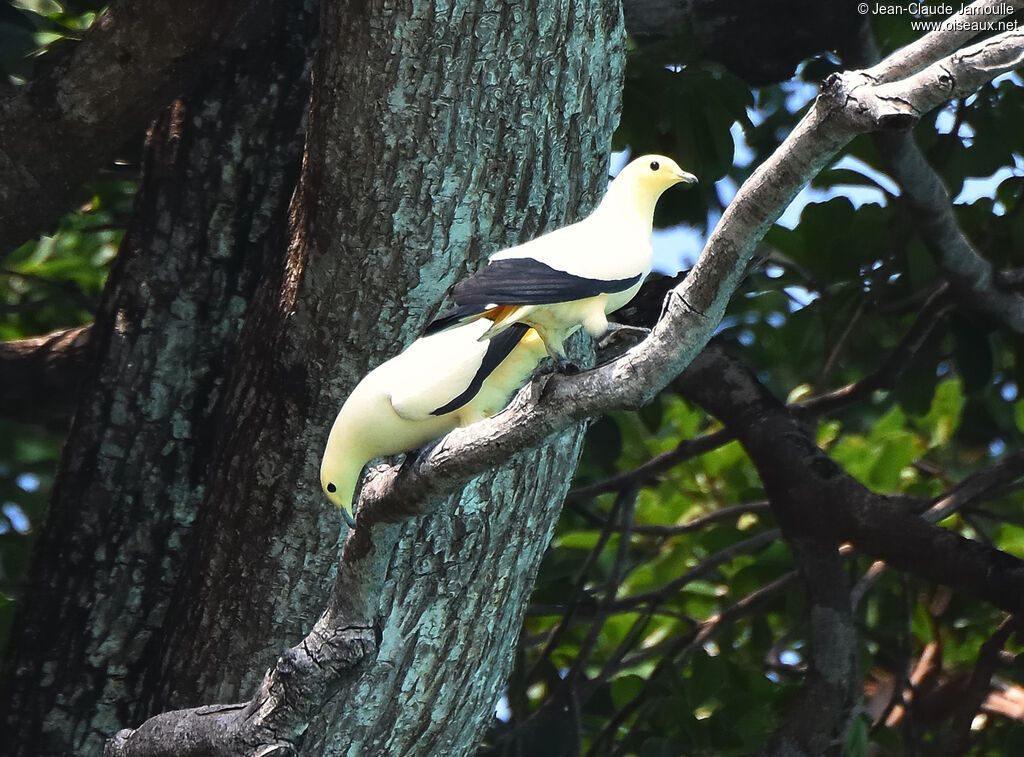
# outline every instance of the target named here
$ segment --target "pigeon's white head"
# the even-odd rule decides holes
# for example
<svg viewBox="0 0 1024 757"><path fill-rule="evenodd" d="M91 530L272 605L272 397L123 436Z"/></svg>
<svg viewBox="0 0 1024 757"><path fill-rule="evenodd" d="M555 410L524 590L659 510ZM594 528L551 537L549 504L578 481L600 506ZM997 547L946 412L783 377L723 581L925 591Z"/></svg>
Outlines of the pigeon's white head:
<svg viewBox="0 0 1024 757"><path fill-rule="evenodd" d="M648 154L635 159L625 166L615 178L614 183L628 183L643 191L654 193L656 197L670 187L678 183L691 184L698 182L696 176L683 170L675 161L666 156L654 154Z"/></svg>
<svg viewBox="0 0 1024 757"><path fill-rule="evenodd" d="M694 184L698 179L692 174L683 170L673 159L662 155L648 154L635 159L622 169L609 186L606 198L617 205L624 204L635 209L639 214L646 215L653 214L654 207L660 197L665 190L677 184Z"/></svg>

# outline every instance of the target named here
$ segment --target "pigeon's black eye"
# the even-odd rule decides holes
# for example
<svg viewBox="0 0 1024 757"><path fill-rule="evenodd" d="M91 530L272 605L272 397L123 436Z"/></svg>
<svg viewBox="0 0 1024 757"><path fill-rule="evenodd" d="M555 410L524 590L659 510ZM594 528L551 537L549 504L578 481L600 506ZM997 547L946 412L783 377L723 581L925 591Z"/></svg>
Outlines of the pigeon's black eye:
<svg viewBox="0 0 1024 757"><path fill-rule="evenodd" d="M650 164L650 168L651 170L657 172L660 168L660 164L656 161L652 161Z"/></svg>
<svg viewBox="0 0 1024 757"><path fill-rule="evenodd" d="M330 493L334 493L338 490L333 482L332 483L328 483L327 487L327 491Z"/></svg>

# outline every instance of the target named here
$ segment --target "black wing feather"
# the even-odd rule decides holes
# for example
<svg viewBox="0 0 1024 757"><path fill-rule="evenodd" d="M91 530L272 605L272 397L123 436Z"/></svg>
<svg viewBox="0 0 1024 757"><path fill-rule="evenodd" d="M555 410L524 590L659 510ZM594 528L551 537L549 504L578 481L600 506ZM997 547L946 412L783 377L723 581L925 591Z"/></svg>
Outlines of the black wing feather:
<svg viewBox="0 0 1024 757"><path fill-rule="evenodd" d="M516 322L507 329L489 340L487 349L479 367L468 388L448 403L432 411L432 415L439 416L453 411L465 405L476 396L485 380L512 351L531 327Z"/></svg>
<svg viewBox="0 0 1024 757"><path fill-rule="evenodd" d="M602 294L611 294L627 290L642 279L643 273L627 279L609 280L590 279L561 271L531 258L515 258L493 261L469 278L458 283L451 290L452 299L459 307L480 306L550 304L588 298Z"/></svg>

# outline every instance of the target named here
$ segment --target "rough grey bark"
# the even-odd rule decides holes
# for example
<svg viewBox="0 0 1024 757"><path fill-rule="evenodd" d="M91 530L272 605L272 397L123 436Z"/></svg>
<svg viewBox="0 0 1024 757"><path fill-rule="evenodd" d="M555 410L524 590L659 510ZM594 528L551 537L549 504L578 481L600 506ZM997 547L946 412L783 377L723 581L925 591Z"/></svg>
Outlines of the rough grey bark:
<svg viewBox="0 0 1024 757"><path fill-rule="evenodd" d="M497 488L505 484L521 491L536 477L550 481L568 462L556 456L539 467L532 465L533 451L517 455L493 480L480 480L467 491L485 507L456 509L446 546L460 553L437 553L436 529L427 528L411 533L410 564L395 566L402 602L385 621L394 626L390 644L382 635L379 611L385 572L401 527L361 517L358 531L350 532L342 552L341 567L326 610L306 637L280 656L249 700L236 704L205 706L155 715L136 729L124 729L107 743L106 757L218 757L259 754L296 755L351 750L358 754L462 754L471 750L493 706L494 690L506 678L505 659L519 627L533 576L522 582L522 553L537 555L545 547L550 531L538 535L531 526L541 519L553 524L561 499L543 495L548 507L528 512L515 521L527 524L510 530L518 535L495 552L490 527L507 519ZM305 739L310 719L322 711L334 696L345 713L360 709L370 720L369 731L321 717L334 748ZM472 619L487 622L496 608L505 608L497 632L487 623L484 639L464 615L476 612ZM356 696L361 672L381 673L363 699ZM434 579L428 591L422 591L424 575ZM536 496L527 495L516 504L529 504ZM579 452L577 436L570 452ZM388 692L401 701L388 701ZM489 643L481 653L480 641Z"/></svg>
<svg viewBox="0 0 1024 757"><path fill-rule="evenodd" d="M42 71L25 87L0 100L0 256L32 237L51 230L63 213L70 210L83 182L89 181L175 94L185 94L208 70L218 48L257 38L267 17L267 0L258 3L240 2L225 4L113 3L80 44L67 43L63 53L52 52L43 58ZM691 57L693 39L702 48L701 55L721 62L752 83L774 83L790 76L800 61L816 53L844 47L856 27L852 1L839 5L783 0L624 0L625 20L629 34L644 41L644 50L671 63Z"/></svg>
<svg viewBox="0 0 1024 757"><path fill-rule="evenodd" d="M326 255L326 251L317 245L325 242L332 243L339 239L344 250L369 236L375 244L389 243L393 254L396 242L400 242L413 235L419 229L410 229L394 222L407 219L400 204L408 198L400 194L397 198L393 193L385 193L383 189L391 187L402 178L393 166L385 165L387 182L381 186L369 179L377 168L368 155L357 151L350 155L344 151L349 148L343 144L340 154L350 158L350 164L331 163L332 156L322 149L318 151L316 141L314 147L310 154L311 171L305 193L296 206L298 217L309 212L311 235L303 232L308 227L300 222L296 236L296 243L284 272L284 276L276 288L269 285L260 287L253 313L272 325L269 332L259 330L254 327L247 335L248 341L244 343L242 350L244 356L258 359L248 367L253 368L277 379L276 384L265 376L246 382L239 381L237 386L232 387L234 393L229 400L228 411L224 415L233 423L237 423L236 427L227 430L219 439L226 444L218 445L219 457L213 461L217 469L232 474L218 480L228 494L232 494L241 500L244 495L251 492L270 492L276 496L275 485L279 485L282 491L290 492L299 491L299 496L291 500L279 499L278 504L289 506L293 504L300 505L303 497L307 496L312 499L313 495L302 491L302 486L298 485L295 480L288 480L281 474L282 469L273 467L275 463L279 463L290 454L297 454L288 450L289 445L298 444L302 439L296 439L294 422L287 417L287 412L295 410L309 410L309 405L302 403L311 399L322 404L331 404L327 401L332 399L335 404L338 398L330 396L331 389L330 384L332 380L340 384L351 377L334 378L339 374L333 373L335 363L326 363L327 358L340 356L344 351L344 346L320 347L320 351L314 353L308 357L308 362L300 364L295 356L296 346L286 339L291 336L306 336L307 345L314 346L307 332L301 332L293 323L312 323L332 326L336 323L329 316L322 321L317 319L322 313L333 314L337 308L344 304L344 298L333 294L330 286L338 284L338 280L325 279L315 274L326 273L338 270L326 264L320 256ZM482 469L484 464L492 464L498 458L497 451L503 444L506 455L509 442L538 442L554 429L570 428L572 419L586 414L598 406L597 402L638 401L648 392L652 391L660 373L656 371L643 373L643 360L652 356L658 359L666 358L667 343L671 337L678 341L679 324L689 319L696 321L696 334L685 342L682 349L675 347L670 350L665 364L661 369L661 373L669 374L687 359L686 351L692 348L702 339L706 339L714 327L720 312L719 304L723 297L727 298L731 284L735 283L736 274L730 266L745 255L753 243L751 239L768 224L766 219L788 192L793 191L807 179L804 174L820 166L822 159L822 153L840 143L858 128L874 128L895 122L902 123L914 116L897 105L895 114L891 109L882 109L879 104L879 100L892 101L894 95L907 92L907 88L891 87L884 91L866 84L854 82L853 87L844 87L848 82L840 80L835 82L830 92L838 100L845 96L847 104L851 102L865 105L864 111L856 114L849 122L841 121L838 125L834 124L829 128L822 126L822 119L836 113L828 111L829 103L822 106L823 113L812 114L811 125L799 134L794 142L789 143L789 148L795 151L785 154L791 162L795 155L810 156L810 161L806 166L801 163L801 170L791 170L781 177L781 188L768 194L763 187L754 185L752 192L760 195L761 204L749 201L749 193L746 202L739 202L740 210L734 212L731 226L727 224L725 230L719 235L709 251L715 259L702 268L698 267L693 283L678 293L670 306L666 320L655 333L650 342L609 368L571 380L556 380L549 383L550 391L545 400L547 410L535 411L517 414L512 422L519 424L520 434L509 433L502 437L500 433L496 435L492 433L503 428L502 423L510 423L508 418L493 421L488 425L476 430L464 430L447 441L443 448L408 469L407 473L397 477L385 478L384 487L387 491L381 494L381 489L375 486L378 502L397 499L403 500L405 506L418 499L422 501L432 497L436 500L438 491L446 486L451 488L455 480L462 481ZM262 545L279 543L255 532L269 524L270 529L276 527L279 523L272 519L268 520L267 516L293 517L291 512L286 512L262 505L258 500L230 502L228 498L216 498L211 496L208 502L218 504L227 502L233 508L228 511L203 510L204 525L209 527L202 530L203 541L197 545L195 554L216 559L196 561L197 573L212 564L218 569L225 569L223 573L232 583L234 587L215 587L217 591L216 596L209 592L198 601L210 600L211 596L221 602L221 618L233 612L238 612L234 626L225 621L218 625L206 624L197 626L200 632L210 631L223 634L225 642L221 648L225 650L231 650L229 633L233 630L236 635L248 633L248 626L244 624L252 617L261 617L241 612L259 604L261 597L252 598L244 596L243 591L254 593L265 590L263 580L269 578L271 582L281 580L280 576L269 575L270 571L263 564L279 558L280 554L271 554L268 559L264 552L257 552ZM973 76L975 80L980 79L981 75L977 70L972 70L975 61L953 61L959 73L965 74L966 82L959 80L951 87L939 70L933 70L926 72L909 83L899 82L909 88L910 100L923 107L957 89L969 86ZM354 187L368 187L373 191L368 194L358 195L349 194L346 198L353 201L352 207L364 207L355 201L370 203L371 208L378 208L376 214L372 211L363 214L353 213L349 217L335 218L327 218L312 205L313 190L325 190L316 194L327 203L332 204L345 197L344 192L331 192L339 186L344 190L349 191ZM370 91L378 91L383 94L393 94L396 90L393 83L389 89L387 76L395 74L394 68L389 71L386 64L383 69L367 67L359 70L367 77L354 83L349 79L340 78L332 92L344 91L346 86L351 89L362 86L363 91L359 93L365 97L369 84L380 86L380 81L374 77L385 77L382 89ZM358 137L365 136L370 125L380 128L381 119L374 120L380 113L371 109L355 110L349 123L354 125L353 130ZM246 558L260 557L264 562L253 561L248 564L254 569L251 573L236 568L230 561L230 556L223 556L229 547L236 546L246 548L250 541L255 542L256 550L247 554L243 551L235 554L239 563ZM459 465L451 462L450 453L454 450L466 449L465 441L469 438L475 438L476 446L482 450L466 463ZM400 112L396 114L393 110L383 109L384 115L397 119L398 125L402 123L399 116L407 116L408 110L402 102L389 99L383 101L375 99L374 102L383 102L394 103L391 108L398 108ZM381 42L374 34L384 34L384 41L395 38L388 36L390 29L386 27L377 27L366 30L365 36L358 39L368 41L370 47L374 41ZM1006 51L1011 45L1007 45L1001 50L997 49L993 51L993 56L988 56L992 63L985 75L992 76L994 71L1007 64L1005 58L1000 58L998 54ZM617 392L613 390L615 381L627 380L639 376L646 379L646 383L635 388L631 386ZM377 270L383 261L393 265L400 274L404 272L404 258L399 258L400 263L393 263L395 257L387 257L382 252L377 260L377 269L371 266L368 270ZM257 389L268 391L274 389L289 396L279 401L276 405L268 401L266 397L258 394ZM207 610L205 616L203 611L198 612L194 611L188 615L175 613L176 620L201 618L211 616L213 611ZM385 151L391 150L400 143L388 144L389 135L393 138L396 133L401 134L401 128L393 131L388 128L382 140ZM287 550L303 546L299 543L293 544L284 540L285 558L302 559L308 554L289 554ZM524 212L534 200L528 196L524 198L516 198L522 201L522 207L517 209L520 219L528 214ZM431 744L439 745L450 743L450 731L447 736L443 733L433 736ZM424 170L423 175L430 179L431 175L440 176L442 167L429 165L429 161L424 161L431 172ZM288 663L295 658L283 657L275 672L283 674L288 672ZM382 531L383 536L374 543L379 547L386 547L395 540ZM171 643L167 648L170 659L181 659L173 655L173 651L176 647L188 650L188 644L182 645ZM261 349L257 349L258 335L267 333L272 337ZM345 334L350 339L371 339L366 333L336 332ZM378 46L377 51L383 56L383 62L395 65L395 57L379 52L388 48ZM597 396L591 395L581 400L580 389L594 389L601 390ZM543 157L535 156L539 170L551 170L551 165L544 163ZM274 443L286 450L281 455L275 458L270 451ZM362 247L355 247L362 251L379 252L381 248L363 243ZM366 743L381 743L370 739L373 735L370 730L360 732ZM410 19L396 19L392 16L389 21L397 24L396 28L402 28ZM383 235L383 241L370 233L381 228L392 233ZM348 707L360 706L359 700L346 697L344 701ZM352 176L338 176L334 171L338 169L350 170L354 168ZM345 68L345 62L337 62L337 72L353 73ZM419 301L410 295L409 300L402 302L402 309ZM553 176L548 174L540 186L552 186ZM237 484L247 482L256 478L256 484L244 489ZM431 478L422 476L424 471L434 470L433 481L425 480ZM191 594L185 597L186 601L182 606L187 612L189 603L193 601ZM315 464L315 452L312 460L307 460L307 466L311 471ZM382 329L397 328L386 321L381 324ZM237 531L249 529L245 536L254 538L245 538L238 536ZM461 728L462 723L448 723L449 729ZM120 743L118 747L125 746L132 737L130 733L125 736L126 741ZM309 291L312 295L308 300L297 295ZM216 664L220 662L207 655L205 662ZM449 554L444 549L437 549L430 554ZM367 282L371 287L376 285L375 279L368 277ZM440 460L442 464L431 469L431 462ZM365 55L367 64L375 59L373 55ZM371 634L365 641L372 645L375 641ZM360 18L354 21L350 18L351 22L355 24L363 23L364 19ZM459 197L465 201L469 193L462 192ZM390 724L381 723L379 729L390 728ZM397 687L401 693L407 693L409 688ZM429 645L424 645L428 658L431 651ZM200 578L200 588L206 589L207 585ZM557 417L557 408L562 408L563 416ZM246 446L246 442L259 442L256 446ZM237 685L225 677L228 682L225 687ZM823 129L823 133L815 133L813 127ZM591 180L595 185L598 181L598 177L593 175ZM353 59L360 58L349 51L349 57ZM379 661L384 665L391 663L390 659ZM457 38L463 42L467 36L463 34ZM329 75L319 81L332 81ZM437 537L437 533L428 527L431 535ZM421 539L412 540L417 545L422 544ZM228 707L216 711L225 712L233 708ZM247 402L254 397L261 402ZM394 527L395 539L400 529ZM366 312L362 312L359 317L366 319ZM383 123L390 124L389 118L384 118ZM573 91L586 91L586 86ZM345 226L354 219L354 226ZM242 643L248 643L249 639L241 638ZM245 507L250 504L255 506L250 510ZM413 738L418 734L414 732L408 735ZM329 309L323 308L326 304L334 307ZM444 463L445 458L449 461L446 469ZM236 411L245 411L242 417ZM330 66L332 61L328 60L325 66ZM795 146L800 148L800 153L794 150ZM496 142L486 142L493 147ZM764 177L762 172L754 177ZM324 74L330 74L330 70L324 70ZM164 718L163 723L168 722L170 718ZM370 116L366 115L366 110L371 111ZM442 596L438 601L447 601ZM514 215L514 211L510 209L508 213ZM343 365L340 374L346 370ZM326 424L319 431L324 432ZM740 219L736 218L736 214L741 214ZM418 186L413 183L405 186ZM1003 43L1009 39L1004 36ZM443 190L444 184L437 188ZM331 143L333 149L338 146ZM385 312L392 311L384 307ZM417 653L415 647L411 653ZM743 269L740 264L736 269ZM462 87L463 92L465 88L464 81ZM341 260L349 260L343 256ZM316 487L314 482L310 488ZM445 196L441 190L440 196ZM422 293L417 292L417 298ZM279 583L275 588L281 588ZM318 147L323 148L322 142ZM320 397L326 398L321 402ZM372 671L360 670L367 673ZM702 308L706 304L710 307Z"/></svg>
<svg viewBox="0 0 1024 757"><path fill-rule="evenodd" d="M420 518L402 528L380 597L380 626L382 635L377 656L364 675L314 721L303 754L316 755L408 754L451 755L472 754L492 716L497 697L510 672L515 644L537 572L559 514L582 442L579 426L549 441L540 452L524 452L495 472L472 481L457 500L444 501L435 514Z"/></svg>
<svg viewBox="0 0 1024 757"><path fill-rule="evenodd" d="M201 373L215 393L202 408L202 433L183 428L175 408L190 399L160 394L158 412L142 399L151 386L170 387L148 352L123 357L105 373L109 391L128 395L111 416L121 424L149 424L164 446L138 444L139 485L105 483L110 503L79 502L84 511L47 535L51 571L61 573L53 556L86 532L112 543L74 566L76 572L101 574L126 595L111 597L83 580L60 576L86 620L71 625L69 638L87 638L87 649L56 650L67 657L52 686L27 693L47 660L25 659L17 679L21 721L22 753L90 752L102 737L171 701L202 701L245 688L320 609L337 551L339 520L320 496L314 470L328 425L345 391L369 364L393 353L421 326L447 286L465 270L465 261L583 214L603 187L622 71L623 35L616 6L596 3L546 4L512 8L497 2L438 8L333 7L325 16L333 46L321 61L317 80L321 85L303 189L293 203L293 240L286 257L269 251L258 283L230 304L250 306L231 319L231 340L179 340L161 370L192 387L191 372ZM429 529L434 551L445 552L444 539L474 535L464 550L514 561L508 590L490 600L480 626L494 641L494 659L508 659L526 594L578 452L578 430L499 477L497 487L540 467L545 482L516 503L537 515L514 522L529 535L522 550L501 553L507 534L464 515L511 500L515 490L469 495L452 515L454 525ZM188 327L203 309L179 305L181 283L170 276L151 292L154 274L125 264L113 280L137 298L132 309L108 305L103 337L119 346L124 332L163 335L162 324ZM503 673L500 665L460 692L465 722L445 726L467 743L490 711ZM25 641L68 644L53 628L65 624L61 609L48 610L39 602L26 612ZM184 169L217 165L229 180L239 172L237 136L181 162ZM275 143L265 130L233 113L197 125L197 135L237 129L257 143ZM239 233L221 206L187 216L203 239ZM99 408L69 447L68 466L108 432ZM174 242L185 240L176 206L143 216ZM252 98L239 82L226 82L240 97L210 97L210 111ZM270 171L251 183L263 191L288 187ZM283 231L278 204L264 210L269 229ZM180 175L149 175L157 187L162 179L173 198ZM162 532L143 506L156 499L164 516ZM200 268L232 245L213 245L195 264ZM393 526L378 551L386 557L402 530ZM167 136L170 144L192 123L180 118ZM188 574L178 576L176 559L187 549ZM95 645L104 622L110 634L100 650ZM121 537L117 531L134 518L136 530ZM134 374L136 391L117 385ZM78 720L64 716L71 698ZM88 656L87 677L75 660ZM135 429L115 439L129 445ZM124 589L126 575L143 585ZM268 109L258 100L252 118ZM153 631L167 617L176 624Z"/></svg>
<svg viewBox="0 0 1024 757"><path fill-rule="evenodd" d="M99 754L104 739L134 717L152 672L150 659L186 558L185 546L205 484L204 471L226 370L253 289L267 260L278 256L284 242L287 205L300 168L307 51L310 38L309 13L284 26L263 46L216 64L203 95L175 104L152 129L146 153L144 179L135 216L111 276L89 347L98 372L85 388L65 451L28 591L17 620L0 698L6 754Z"/></svg>

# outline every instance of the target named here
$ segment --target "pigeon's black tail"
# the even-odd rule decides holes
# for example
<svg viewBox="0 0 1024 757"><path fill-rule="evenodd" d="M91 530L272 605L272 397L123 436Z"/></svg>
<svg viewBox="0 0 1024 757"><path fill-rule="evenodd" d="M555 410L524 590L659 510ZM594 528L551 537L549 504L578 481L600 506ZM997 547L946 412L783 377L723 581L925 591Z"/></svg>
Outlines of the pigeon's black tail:
<svg viewBox="0 0 1024 757"><path fill-rule="evenodd" d="M485 314L489 308L481 305L458 305L440 314L431 321L424 331L425 336L437 333L462 324L475 320Z"/></svg>

